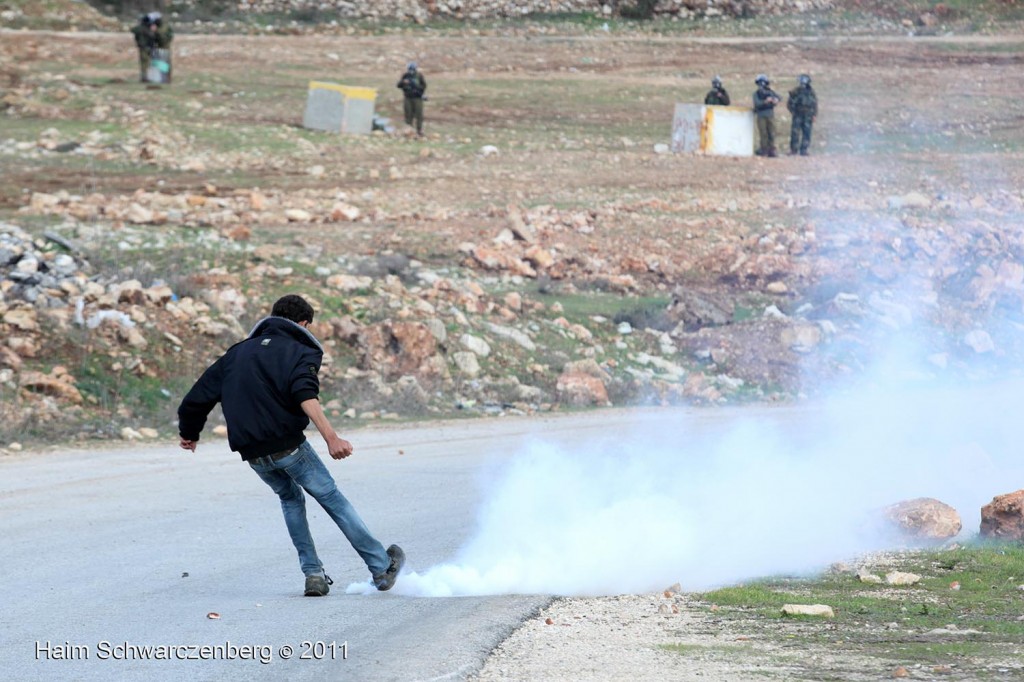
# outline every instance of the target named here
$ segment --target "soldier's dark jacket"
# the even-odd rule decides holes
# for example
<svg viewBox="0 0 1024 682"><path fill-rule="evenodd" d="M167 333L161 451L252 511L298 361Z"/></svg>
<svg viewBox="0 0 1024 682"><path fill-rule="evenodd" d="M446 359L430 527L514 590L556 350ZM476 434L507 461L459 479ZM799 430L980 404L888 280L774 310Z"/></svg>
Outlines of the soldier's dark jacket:
<svg viewBox="0 0 1024 682"><path fill-rule="evenodd" d="M157 47L162 48L168 48L172 42L174 34L173 29L170 25L164 25L158 27L155 38L156 38Z"/></svg>
<svg viewBox="0 0 1024 682"><path fill-rule="evenodd" d="M764 118L772 118L774 114L774 108L777 102L781 101L780 96L769 87L760 85L753 95L753 108L756 116Z"/></svg>
<svg viewBox="0 0 1024 682"><path fill-rule="evenodd" d="M397 85L399 89L403 90L405 97L413 99L421 99L425 92L427 86L426 81L422 74L418 71L411 73L407 71L401 78Z"/></svg>
<svg viewBox="0 0 1024 682"><path fill-rule="evenodd" d="M131 31L134 37L135 43L139 49L148 51L157 46L155 37L150 31L148 25L138 23L132 27Z"/></svg>
<svg viewBox="0 0 1024 682"><path fill-rule="evenodd" d="M726 106L730 105L730 97L724 87L719 88L712 88L707 94L704 101L705 105L717 105Z"/></svg>
<svg viewBox="0 0 1024 682"><path fill-rule="evenodd" d="M174 35L173 28L169 25L158 26L157 31L151 32L148 25L140 22L133 26L131 30L136 44L139 49L148 53L155 48L166 48L170 46Z"/></svg>
<svg viewBox="0 0 1024 682"><path fill-rule="evenodd" d="M787 103L787 108L793 115L808 116L813 117L817 115L818 109L818 105L816 95L811 86L799 86L789 91Z"/></svg>

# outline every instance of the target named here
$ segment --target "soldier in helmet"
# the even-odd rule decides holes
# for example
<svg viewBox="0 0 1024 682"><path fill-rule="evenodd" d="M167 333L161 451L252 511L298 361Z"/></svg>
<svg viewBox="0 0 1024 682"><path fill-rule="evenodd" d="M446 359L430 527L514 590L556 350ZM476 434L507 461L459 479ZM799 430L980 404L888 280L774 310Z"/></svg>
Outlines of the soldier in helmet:
<svg viewBox="0 0 1024 682"><path fill-rule="evenodd" d="M788 92L787 108L792 116L790 144L790 154L808 155L808 151L811 141L813 123L818 111L817 97L811 85L811 77L807 74L800 74L798 81L798 86Z"/></svg>
<svg viewBox="0 0 1024 682"><path fill-rule="evenodd" d="M707 94L704 101L705 105L718 105L727 106L731 103L729 95L725 89L722 81L720 77L716 75L711 80L712 89Z"/></svg>
<svg viewBox="0 0 1024 682"><path fill-rule="evenodd" d="M131 29L138 52L140 73L140 82L146 82L152 49L156 47L155 34L149 13L141 16L138 23Z"/></svg>
<svg viewBox="0 0 1024 682"><path fill-rule="evenodd" d="M131 30L138 50L140 70L140 82L148 82L147 74L154 50L163 49L169 49L174 35L172 27L164 23L161 12L151 12L141 16L139 21ZM171 81L168 73L167 82Z"/></svg>
<svg viewBox="0 0 1024 682"><path fill-rule="evenodd" d="M396 86L404 92L404 113L406 125L414 125L418 136L423 136L423 103L426 99L425 92L427 86L425 78L419 71L416 62L411 62L407 65L407 69Z"/></svg>
<svg viewBox="0 0 1024 682"><path fill-rule="evenodd" d="M775 142L774 107L781 102L781 97L770 88L770 81L766 75L761 74L756 77L755 82L758 88L753 95L753 108L756 119L759 139L759 148L756 153L760 156L777 157Z"/></svg>

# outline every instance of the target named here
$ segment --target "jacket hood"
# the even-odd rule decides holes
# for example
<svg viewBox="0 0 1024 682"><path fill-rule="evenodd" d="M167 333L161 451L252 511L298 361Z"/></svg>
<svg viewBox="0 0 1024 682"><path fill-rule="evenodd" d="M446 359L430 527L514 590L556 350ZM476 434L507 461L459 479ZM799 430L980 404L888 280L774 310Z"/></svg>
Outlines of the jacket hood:
<svg viewBox="0 0 1024 682"><path fill-rule="evenodd" d="M316 348L322 353L324 350L321 344L310 331L298 324L286 318L274 316L268 316L257 322L249 334L247 338L251 339L261 335L267 328L275 328L284 330L285 332L297 337L300 341L304 340Z"/></svg>

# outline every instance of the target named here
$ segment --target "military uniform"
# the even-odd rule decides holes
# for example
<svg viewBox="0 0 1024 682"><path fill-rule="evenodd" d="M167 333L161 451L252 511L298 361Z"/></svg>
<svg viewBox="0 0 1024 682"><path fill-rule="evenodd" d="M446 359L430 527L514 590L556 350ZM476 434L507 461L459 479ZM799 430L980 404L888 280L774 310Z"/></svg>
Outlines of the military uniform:
<svg viewBox="0 0 1024 682"><path fill-rule="evenodd" d="M704 102L707 105L717 105L726 106L730 105L730 97L724 87L720 86L714 87L707 93Z"/></svg>
<svg viewBox="0 0 1024 682"><path fill-rule="evenodd" d="M147 82L147 72L149 67L152 50L156 47L155 35L151 29L148 15L141 18L139 23L132 27L131 31L138 51L140 74L140 82Z"/></svg>
<svg viewBox="0 0 1024 682"><path fill-rule="evenodd" d="M787 103L787 108L792 115L792 119L790 143L790 154L807 155L811 140L813 123L818 111L817 97L809 81L789 91Z"/></svg>
<svg viewBox="0 0 1024 682"><path fill-rule="evenodd" d="M141 17L139 23L132 27L131 31L138 51L140 71L140 82L148 82L147 74L151 61L153 51L157 49L168 49L173 39L173 29L168 25L164 25L160 13L151 13Z"/></svg>
<svg viewBox="0 0 1024 682"><path fill-rule="evenodd" d="M774 108L777 103L781 102L781 97L770 88L770 83L766 79L758 88L753 95L753 108L756 119L759 141L758 155L772 157L776 156L775 137Z"/></svg>
<svg viewBox="0 0 1024 682"><path fill-rule="evenodd" d="M418 135L423 135L423 107L424 95L427 85L424 76L416 69L415 65L411 64L396 86L404 92L404 112L406 125L415 125Z"/></svg>

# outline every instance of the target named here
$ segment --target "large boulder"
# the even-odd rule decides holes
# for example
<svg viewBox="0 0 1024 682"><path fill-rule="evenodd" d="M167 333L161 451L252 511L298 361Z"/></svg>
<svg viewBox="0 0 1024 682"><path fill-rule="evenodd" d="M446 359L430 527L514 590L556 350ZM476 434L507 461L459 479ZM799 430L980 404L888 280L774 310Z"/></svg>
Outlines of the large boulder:
<svg viewBox="0 0 1024 682"><path fill-rule="evenodd" d="M1024 489L1015 492L997 496L988 504L982 508L981 514L980 536L989 538L1024 542Z"/></svg>
<svg viewBox="0 0 1024 682"><path fill-rule="evenodd" d="M363 369L384 370L385 374L393 379L405 375L412 375L420 377L436 374L437 365L429 361L438 351L437 339L428 326L422 323L406 321L386 322L364 328L358 335L357 344L363 354L360 365Z"/></svg>
<svg viewBox="0 0 1024 682"><path fill-rule="evenodd" d="M889 522L903 535L910 538L922 540L942 540L954 537L960 532L962 525L960 516L956 509L936 499L930 498L917 498L900 502L885 508L884 513Z"/></svg>
<svg viewBox="0 0 1024 682"><path fill-rule="evenodd" d="M560 401L566 404L576 406L587 406L592 405L607 406L611 404L608 396L606 384L611 380L608 374L592 359L567 363L556 383L556 390Z"/></svg>
<svg viewBox="0 0 1024 682"><path fill-rule="evenodd" d="M556 388L560 401L566 404L574 406L588 406L593 405L606 406L610 405L607 390L601 380L589 375L578 373L564 373L557 379Z"/></svg>

